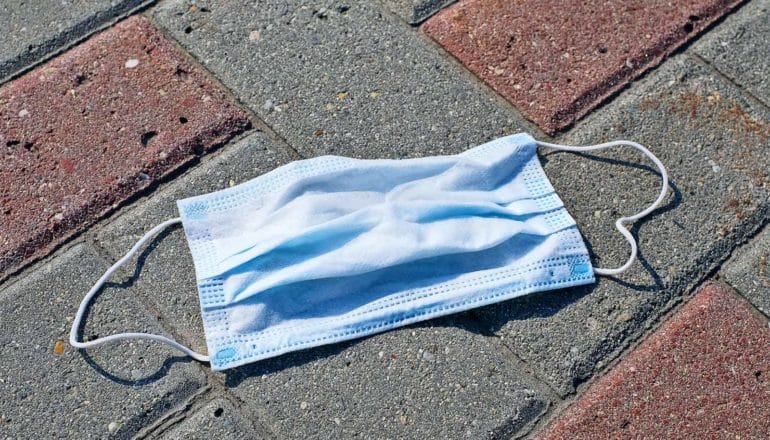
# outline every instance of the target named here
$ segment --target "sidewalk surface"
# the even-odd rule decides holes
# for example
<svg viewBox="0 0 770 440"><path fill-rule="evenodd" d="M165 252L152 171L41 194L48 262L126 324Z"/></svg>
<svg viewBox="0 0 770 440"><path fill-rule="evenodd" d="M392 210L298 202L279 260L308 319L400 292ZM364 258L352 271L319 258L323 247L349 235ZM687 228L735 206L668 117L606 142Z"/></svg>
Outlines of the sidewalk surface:
<svg viewBox="0 0 770 440"><path fill-rule="evenodd" d="M770 55L770 0L606 1L390 0L355 2L209 0L30 2L11 0L0 18L0 150L0 395L0 438L538 438L770 438ZM498 137L524 131L541 140L578 145L628 138L648 146L669 169L671 190L663 206L631 229L640 244L640 258L627 273L589 286L540 293L357 340L293 353L218 373L159 344L136 341L79 352L65 342L77 307L90 286L152 226L177 215L175 200L240 184L294 160L328 154L367 158L402 158L457 153ZM108 283L88 313L84 334L89 339L129 330L166 334L199 351L206 351L191 257L181 227L160 235ZM595 266L618 266L627 258L628 246L612 225L617 217L640 211L656 197L660 178L651 163L633 151L617 150L581 155L540 150L541 163L589 245Z"/></svg>

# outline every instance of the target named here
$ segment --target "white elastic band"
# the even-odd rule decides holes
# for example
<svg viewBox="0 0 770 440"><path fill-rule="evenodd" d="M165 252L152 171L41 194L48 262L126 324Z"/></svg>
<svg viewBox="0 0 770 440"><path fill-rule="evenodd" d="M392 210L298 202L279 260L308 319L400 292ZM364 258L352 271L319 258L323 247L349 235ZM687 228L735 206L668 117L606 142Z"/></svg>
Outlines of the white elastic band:
<svg viewBox="0 0 770 440"><path fill-rule="evenodd" d="M82 301L72 324L69 340L70 345L77 348L88 348L130 339L142 339L156 341L170 346L201 362L209 362L209 356L198 353L187 347L169 338L159 335L143 333L122 333L108 336L85 342L77 341L77 333L88 305L93 298L109 278L135 254L143 245L168 226L182 222L180 218L173 218L156 226L149 231L119 260L108 269L85 296Z"/></svg>
<svg viewBox="0 0 770 440"><path fill-rule="evenodd" d="M618 146L630 146L640 151L652 161L660 171L662 182L661 192L657 198L652 204L642 211L631 216L618 218L615 223L615 227L626 239L631 247L631 255L625 264L617 268L612 269L608 268L595 268L594 271L597 275L617 275L627 270L632 264L636 258L637 254L637 244L629 230L624 227L625 224L631 223L646 216L658 207L662 202L666 196L668 191L668 175L664 166L661 162L655 155L642 145L632 141L622 140L587 146L572 146L549 143L535 140L536 145L551 148L558 150L577 152L583 152L608 148Z"/></svg>

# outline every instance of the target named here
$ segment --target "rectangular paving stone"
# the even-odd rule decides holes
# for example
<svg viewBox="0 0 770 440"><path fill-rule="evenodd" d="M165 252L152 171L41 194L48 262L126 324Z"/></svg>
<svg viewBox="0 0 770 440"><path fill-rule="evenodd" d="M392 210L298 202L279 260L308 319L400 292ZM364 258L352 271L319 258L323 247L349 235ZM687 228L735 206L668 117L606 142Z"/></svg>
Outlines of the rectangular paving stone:
<svg viewBox="0 0 770 440"><path fill-rule="evenodd" d="M667 167L671 181L669 197L655 215L632 228L640 246L640 259L630 270L614 279L600 277L597 285L527 296L480 310L480 316L511 350L535 368L537 375L565 395L611 360L685 293L729 256L731 251L770 218L770 156L766 155L770 120L770 112L691 58L681 57L669 60L660 70L636 84L600 112L593 115L560 142L581 146L618 139L631 139L649 147ZM628 258L628 245L614 228L615 219L644 209L658 196L660 181L653 165L633 149L619 149L583 156L541 150L545 170L588 243L596 267L618 267Z"/></svg>
<svg viewBox="0 0 770 440"><path fill-rule="evenodd" d="M223 151L203 162L149 198L97 230L96 238L100 246L112 255L116 260L122 257L147 230L168 219L179 216L175 200L222 189L242 183L290 161L290 157L265 134L257 132L234 144L223 147ZM139 256L126 266L124 276L131 276L137 268L136 260L142 262L133 282L149 301L153 302L169 326L196 351L206 352L194 268L188 244L180 226L163 234L146 248Z"/></svg>
<svg viewBox="0 0 770 440"><path fill-rule="evenodd" d="M456 0L383 0L385 5L392 11L404 19L410 24L418 24L431 16L443 8L454 2Z"/></svg>
<svg viewBox="0 0 770 440"><path fill-rule="evenodd" d="M735 250L731 259L722 269L722 274L725 280L736 289L762 312L770 317L770 227L766 226L762 232L745 245Z"/></svg>
<svg viewBox="0 0 770 440"><path fill-rule="evenodd" d="M721 72L762 100L765 104L770 105L770 59L767 42L770 38L770 0L757 0L749 3L738 12L729 17L715 29L707 34L697 43L693 46L693 50L708 61Z"/></svg>
<svg viewBox="0 0 770 440"><path fill-rule="evenodd" d="M173 350L157 344L140 341L121 343L80 352L67 344L71 323L82 297L108 266L89 246L78 245L41 265L0 292L0 322L4 323L0 337L0 421L2 438L105 438L112 436L126 438L160 417L171 408L183 402L205 384L205 377L196 365ZM111 284L97 297L88 314L84 335L89 338L127 331L163 333L157 322L135 299L135 291Z"/></svg>
<svg viewBox="0 0 770 440"><path fill-rule="evenodd" d="M170 440L209 440L214 439L241 440L265 438L258 435L253 431L250 424L228 400L222 398L218 398L209 402L174 426L161 434L155 433L146 438L150 439L159 438Z"/></svg>
<svg viewBox="0 0 770 440"><path fill-rule="evenodd" d="M423 28L426 33L518 108L524 116L538 124L546 132L553 133L570 125L612 94L649 69L657 65L674 50L743 0L692 0L672 2L665 0L645 0L623 1L592 0L577 2L544 1L464 0L442 11L426 22Z"/></svg>
<svg viewBox="0 0 770 440"><path fill-rule="evenodd" d="M227 371L226 383L241 400L247 403L279 438L490 438L509 438L526 432L550 404L550 399L516 368L496 339L479 334L479 330L462 315L387 332L359 340L297 352Z"/></svg>
<svg viewBox="0 0 770 440"><path fill-rule="evenodd" d="M154 18L262 119L305 157L330 153L359 157L397 157L455 153L506 133L520 131L523 123L509 106L470 75L438 53L436 48L402 22L369 2L330 3L326 1L273 0L256 5L247 0L197 1L192 8L186 0L162 2L153 11Z"/></svg>
<svg viewBox="0 0 770 440"><path fill-rule="evenodd" d="M0 16L0 27L4 33L3 43L0 47L0 82L8 76L32 64L100 27L128 13L133 9L151 2L144 0L98 0L55 2L32 2L25 0L8 0L3 2L3 12Z"/></svg>
<svg viewBox="0 0 770 440"><path fill-rule="evenodd" d="M85 227L121 202L246 128L249 122L245 114L232 104L224 92L214 84L143 17L137 16L126 20L34 70L0 88L0 148L4 149L0 166L0 276L34 257L46 254L52 246Z"/></svg>
<svg viewBox="0 0 770 440"><path fill-rule="evenodd" d="M733 292L718 283L703 288L679 311L605 376L592 385L581 398L556 418L550 427L535 437L539 439L654 438L706 438L755 439L766 438L770 428L770 409L766 404L770 397L770 331L767 320L753 315L749 307Z"/></svg>

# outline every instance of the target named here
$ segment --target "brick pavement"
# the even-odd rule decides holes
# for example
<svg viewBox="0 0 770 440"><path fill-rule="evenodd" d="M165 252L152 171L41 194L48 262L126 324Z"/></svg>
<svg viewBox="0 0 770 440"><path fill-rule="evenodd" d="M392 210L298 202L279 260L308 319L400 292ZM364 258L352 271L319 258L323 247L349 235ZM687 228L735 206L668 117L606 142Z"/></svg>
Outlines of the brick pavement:
<svg viewBox="0 0 770 440"><path fill-rule="evenodd" d="M545 439L646 438L765 438L770 432L770 421L765 403L770 399L770 380L767 376L770 369L770 329L766 316L759 316L733 291L720 284L709 284L704 287L679 311L606 375L593 384L578 401L562 413L555 423L535 438Z"/></svg>
<svg viewBox="0 0 770 440"><path fill-rule="evenodd" d="M5 438L102 438L111 435L126 437L159 419L206 384L206 377L198 367L168 348L139 341L91 351L85 356L65 343L73 317L83 294L93 282L93 275L109 266L91 246L79 244L40 265L20 279L0 290L0 321L2 325L0 336L0 430ZM88 324L83 333L87 337L125 331L164 332L156 320L134 297L134 290L113 286L103 292L90 310Z"/></svg>
<svg viewBox="0 0 770 440"><path fill-rule="evenodd" d="M753 402L767 394L767 309L770 302L766 267L770 203L769 160L770 109L764 80L770 73L762 48L769 37L768 0L750 2L731 14L738 1L695 0L681 4L585 2L555 7L546 1L515 9L495 1L390 0L359 2L268 2L257 8L247 1L162 0L43 64L47 56L143 3L96 1L64 10L55 22L50 9L13 8L0 22L18 31L0 52L0 78L24 68L27 74L0 84L0 134L7 159L1 167L3 272L22 271L0 282L0 432L16 437L265 438L516 438L665 436L676 428L700 437L727 434L759 439L770 430L758 421L770 419L765 406ZM218 374L161 346L140 341L80 352L63 343L76 306L88 286L148 228L176 214L174 200L237 184L298 158L332 153L363 157L408 157L454 153L506 133L527 131L543 138L541 129L577 145L626 137L646 144L670 167L672 195L652 218L632 228L640 243L640 260L629 273L584 288L547 292L351 342L294 353ZM192 266L182 231L177 227L160 236L98 296L83 332L86 338L127 330L161 332L205 351ZM654 198L658 178L637 155L622 150L584 156L540 151L545 170L584 234L597 265L619 264L627 251L611 224L618 215L638 210ZM710 284L689 300L688 294L713 275L732 285ZM727 18L710 30L707 25L725 14ZM694 43L667 57L687 40Z"/></svg>
<svg viewBox="0 0 770 440"><path fill-rule="evenodd" d="M0 143L5 151L0 171L3 230L0 234L0 277L31 258L45 254L50 247L90 224L128 198L246 128L249 122L245 114L233 105L222 90L212 83L143 18L138 16L126 20L27 74L0 87Z"/></svg>
<svg viewBox="0 0 770 440"><path fill-rule="evenodd" d="M725 265L723 271L725 281L729 283L737 289L756 307L766 315L770 316L770 227L765 227L763 231L745 245L735 251L733 256Z"/></svg>
<svg viewBox="0 0 770 440"><path fill-rule="evenodd" d="M669 1L617 1L597 0L578 2L539 1L511 2L503 0L466 0L444 10L426 23L424 30L471 70L514 104L526 116L546 131L552 133L569 125L597 106L600 102L641 74L657 64L671 52L740 2L719 0Z"/></svg>
<svg viewBox="0 0 770 440"><path fill-rule="evenodd" d="M650 147L666 165L671 179L671 193L666 205L654 216L633 227L639 240L641 262L615 280L602 277L597 285L553 295L526 297L479 310L486 323L515 353L535 366L541 377L566 396L627 346L629 341L655 323L663 311L728 258L735 245L749 238L768 216L770 188L762 171L770 169L770 156L764 153L766 139L741 123L732 125L734 109L752 121L770 121L770 111L741 95L740 90L715 75L696 60L686 56L672 59L597 113L588 117L578 129L564 138L567 143L586 144L621 138L634 139ZM640 211L654 199L659 179L635 151L605 151L593 155L594 160L564 153L546 154L545 170L594 251L596 264L613 267L625 261L627 248L612 224L619 215ZM721 127L728 120L730 131Z"/></svg>
<svg viewBox="0 0 770 440"><path fill-rule="evenodd" d="M527 126L514 111L472 77L445 59L430 42L376 5L364 2L328 8L326 3L297 1L272 2L254 10L249 0L231 0L227 5L203 0L195 10L182 0L162 2L152 13L158 23L219 78L238 98L303 156L338 154L357 157L410 157L434 154L452 154L506 133L516 132Z"/></svg>

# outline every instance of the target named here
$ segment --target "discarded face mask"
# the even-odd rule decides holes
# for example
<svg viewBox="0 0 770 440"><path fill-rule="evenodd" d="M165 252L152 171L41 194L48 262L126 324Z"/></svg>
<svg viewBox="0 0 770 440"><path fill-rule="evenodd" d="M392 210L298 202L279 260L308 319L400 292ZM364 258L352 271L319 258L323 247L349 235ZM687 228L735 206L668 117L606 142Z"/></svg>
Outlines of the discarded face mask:
<svg viewBox="0 0 770 440"><path fill-rule="evenodd" d="M649 214L666 198L668 184L666 169L646 147L626 140L584 147L564 146L537 141L525 133L501 138L456 155L400 160L366 160L327 156L293 162L235 187L178 201L181 216L156 226L105 273L83 299L72 326L69 344L82 349L126 339L150 339L170 345L200 361L210 361L213 370L227 369L296 350L347 340L536 292L593 283L596 275L616 275L630 268L637 254L636 242L625 225ZM194 261L202 318L210 358L163 336L140 333L123 333L85 342L77 341L80 324L88 304L110 276L161 230L181 221ZM615 226L632 246L627 263L616 269L593 268L579 230L541 168L536 151L538 146L581 152L617 146L632 146L650 158L660 171L663 189L655 202L639 214L618 219Z"/></svg>

